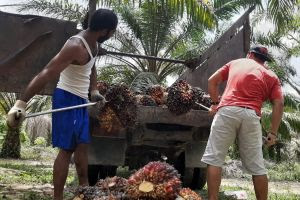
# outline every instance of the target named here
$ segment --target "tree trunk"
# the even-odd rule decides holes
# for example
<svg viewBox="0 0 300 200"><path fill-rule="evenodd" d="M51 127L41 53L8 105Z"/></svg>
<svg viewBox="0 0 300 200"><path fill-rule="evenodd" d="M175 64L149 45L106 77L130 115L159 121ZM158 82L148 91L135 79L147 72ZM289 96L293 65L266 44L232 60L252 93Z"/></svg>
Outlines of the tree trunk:
<svg viewBox="0 0 300 200"><path fill-rule="evenodd" d="M20 158L20 152L21 148L20 141L20 128L15 129L11 129L9 128L5 137L4 141L0 155L0 157L5 158Z"/></svg>
<svg viewBox="0 0 300 200"><path fill-rule="evenodd" d="M91 17L96 10L97 2L97 0L89 0L89 12L88 10L89 16L89 23L91 19Z"/></svg>

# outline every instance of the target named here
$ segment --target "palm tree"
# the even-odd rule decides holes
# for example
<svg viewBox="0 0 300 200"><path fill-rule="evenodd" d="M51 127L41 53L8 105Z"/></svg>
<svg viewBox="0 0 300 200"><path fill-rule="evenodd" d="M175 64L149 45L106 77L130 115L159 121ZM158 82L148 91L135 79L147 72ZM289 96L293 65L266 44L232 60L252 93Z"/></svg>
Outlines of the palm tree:
<svg viewBox="0 0 300 200"><path fill-rule="evenodd" d="M278 139L279 139L278 143L271 148L267 150L267 151L272 159L276 159L277 161L281 161L281 153L280 149L282 148L290 142L292 138L298 136L296 135L300 133L300 99L290 94L286 94L284 97L285 102L284 111L281 123L280 124L278 132ZM267 134L267 130L269 130L271 122L271 118L272 108L270 103L266 103L263 108L262 111L262 116L261 120L264 134L266 135Z"/></svg>
<svg viewBox="0 0 300 200"><path fill-rule="evenodd" d="M75 21L82 19L85 15L87 11L92 12L96 10L97 4L102 6L109 7L115 5L130 4L128 3L135 2L139 6L146 2L141 0L137 1L119 0L88 0L88 9L76 3L67 0L63 1L57 0L31 0L20 6L20 11L27 10L33 10L45 13L45 14L70 20ZM205 3L207 1L187 0L180 0L182 1L174 0L165 0L159 1L155 0L147 1L155 6L162 3L166 7L172 8L176 12L177 16L184 16L185 10L189 17L209 27L213 27L215 24L215 17L211 11L209 4Z"/></svg>
<svg viewBox="0 0 300 200"><path fill-rule="evenodd" d="M8 127L7 130L2 147L0 154L0 157L5 158L20 158L20 151L21 147L20 140L20 128L13 129ZM5 114L9 113L10 108L12 108L15 102L18 98L18 94L14 93L0 93L0 105Z"/></svg>
<svg viewBox="0 0 300 200"><path fill-rule="evenodd" d="M271 69L276 72L283 84L289 84L300 96L300 88L299 83L297 84L293 79L297 74L295 68L290 65L290 59L293 57L299 57L300 53L300 35L299 37L300 26L299 22L300 20L300 16L299 12L295 12L292 18L288 24L283 25L281 30L276 30L275 32L263 33L256 32L253 36L253 40L259 43L269 47L276 50L280 52L274 59L276 62L270 64Z"/></svg>
<svg viewBox="0 0 300 200"><path fill-rule="evenodd" d="M183 47L183 42L194 30L203 33L202 27L192 22L187 20L186 25L180 26L184 28L176 28L176 22L180 23L175 11L168 7L164 7L163 4L154 6L146 2L141 8L133 9L135 4L118 7L117 10L121 16L121 18L126 26L123 30L116 33L115 41L107 45L107 48L118 51L157 57L183 59L185 55L185 51L181 52L178 48ZM144 60L136 58L129 59L116 56L111 56L120 62L113 61L108 63L109 66L113 66L122 71L126 71L130 69L132 77L142 72L150 72L156 74L159 82L163 82L169 74L180 72L183 68L181 65L150 60Z"/></svg>
<svg viewBox="0 0 300 200"><path fill-rule="evenodd" d="M4 140L0 154L0 157L5 158L20 158L21 143L20 142L20 132L22 127L15 128L11 128L7 127L7 132L5 136ZM27 111L33 112L37 112L42 110L46 107L49 107L50 97L42 96L36 96L33 98L28 102ZM13 106L18 98L19 98L19 94L15 93L6 93L2 92L1 94L0 92L0 106L2 111L3 109L5 116Z"/></svg>

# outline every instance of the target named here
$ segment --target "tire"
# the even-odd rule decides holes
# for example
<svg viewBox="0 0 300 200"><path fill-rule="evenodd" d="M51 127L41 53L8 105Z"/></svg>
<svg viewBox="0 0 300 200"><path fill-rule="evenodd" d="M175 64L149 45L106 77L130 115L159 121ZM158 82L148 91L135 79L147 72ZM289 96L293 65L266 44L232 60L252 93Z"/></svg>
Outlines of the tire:
<svg viewBox="0 0 300 200"><path fill-rule="evenodd" d="M88 165L88 181L90 186L94 186L97 182L99 178L99 176L100 166L98 165Z"/></svg>
<svg viewBox="0 0 300 200"><path fill-rule="evenodd" d="M116 175L117 167L118 166L101 166L100 169L99 174L99 178L101 179L105 179L107 177L112 177Z"/></svg>
<svg viewBox="0 0 300 200"><path fill-rule="evenodd" d="M206 168L194 168L194 172L193 179L194 182L192 184L195 188L193 189L199 189L199 190L203 189L204 185L205 187L206 181Z"/></svg>
<svg viewBox="0 0 300 200"><path fill-rule="evenodd" d="M112 177L116 175L117 167L118 166L112 166L94 165L88 165L88 181L90 186L94 186L100 178L101 179L105 179L107 177Z"/></svg>
<svg viewBox="0 0 300 200"><path fill-rule="evenodd" d="M181 179L184 187L188 187L194 190L196 189L200 190L205 186L206 182L206 168L191 168L185 167L185 158L184 153L181 153L178 157L175 163L175 167L181 175Z"/></svg>
<svg viewBox="0 0 300 200"><path fill-rule="evenodd" d="M184 187L188 187L194 190L200 190L205 186L206 182L206 168L185 168L184 174L182 178L183 183Z"/></svg>

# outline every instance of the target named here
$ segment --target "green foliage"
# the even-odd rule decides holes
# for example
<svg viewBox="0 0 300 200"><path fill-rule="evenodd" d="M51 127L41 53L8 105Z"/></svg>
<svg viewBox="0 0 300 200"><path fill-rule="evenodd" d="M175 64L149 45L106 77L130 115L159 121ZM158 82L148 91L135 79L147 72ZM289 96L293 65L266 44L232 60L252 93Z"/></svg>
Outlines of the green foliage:
<svg viewBox="0 0 300 200"><path fill-rule="evenodd" d="M269 169L268 170L269 179L273 181L300 181L300 163L294 162L282 162L282 163L274 165Z"/></svg>
<svg viewBox="0 0 300 200"><path fill-rule="evenodd" d="M36 199L43 200L50 200L53 198L49 195L50 196L42 194L32 191L28 191L30 192L25 192L27 193L23 194L22 200L38 200Z"/></svg>
<svg viewBox="0 0 300 200"><path fill-rule="evenodd" d="M0 144L2 144L4 140L5 136L7 132L7 128L6 121L4 117L0 116Z"/></svg>
<svg viewBox="0 0 300 200"><path fill-rule="evenodd" d="M22 4L18 10L19 11L21 12L25 10L34 10L53 17L67 20L71 21L75 21L77 22L82 21L84 17L88 10L88 9L72 1L66 0L30 0L24 4Z"/></svg>
<svg viewBox="0 0 300 200"><path fill-rule="evenodd" d="M37 137L34 142L34 145L41 146L42 147L46 147L47 143L46 139L43 137Z"/></svg>
<svg viewBox="0 0 300 200"><path fill-rule="evenodd" d="M21 153L21 158L25 160L37 160L41 161L46 162L52 161L55 157L55 156L58 152L58 150L54 148L50 147L46 147L32 146L28 144L22 144Z"/></svg>
<svg viewBox="0 0 300 200"><path fill-rule="evenodd" d="M130 4L134 4L136 8L145 6L145 3L148 3L148 7L155 9L160 6L170 9L174 11L177 17L182 17L186 14L191 19L196 22L204 25L205 27L210 28L214 27L216 24L216 18L213 12L213 9L209 3L211 2L209 1L187 0L162 0L164 1L150 0L152 1L146 0L130 1L126 0L120 1L122 0L99 0L100 4L106 6L126 5Z"/></svg>
<svg viewBox="0 0 300 200"><path fill-rule="evenodd" d="M24 143L29 144L30 143L30 139L27 134L23 129L20 133L20 140L22 144Z"/></svg>
<svg viewBox="0 0 300 200"><path fill-rule="evenodd" d="M237 139L229 148L228 155L231 159L238 159L240 158L239 151L237 143Z"/></svg>
<svg viewBox="0 0 300 200"><path fill-rule="evenodd" d="M134 79L135 75L135 71L131 70L130 69L127 65L110 65L103 67L99 68L97 74L98 74L97 79L111 84L116 83L123 83L127 85L130 85L131 81Z"/></svg>
<svg viewBox="0 0 300 200"><path fill-rule="evenodd" d="M221 186L221 191L219 194L221 200L232 200L233 198L225 196L223 191L238 191L243 190L247 192L248 198L246 199L252 200L256 200L256 197L254 191L248 187L238 186L235 187L231 186ZM300 195L296 194L288 193L279 193L269 192L268 199L269 200L298 200L300 197ZM251 186L250 188L252 188ZM203 194L202 196L204 196Z"/></svg>
<svg viewBox="0 0 300 200"><path fill-rule="evenodd" d="M136 93L141 93L145 94L147 88L150 86L158 84L158 79L156 75L156 74L148 72L143 72L139 74L135 77L135 79L131 82L130 86L130 90Z"/></svg>
<svg viewBox="0 0 300 200"><path fill-rule="evenodd" d="M53 175L51 166L37 165L32 166L27 164L22 164L6 163L2 161L0 161L0 167L4 168L9 169L17 170L16 173L12 173L3 175L0 174L0 177L1 183L6 184L18 183L23 184L48 184L46 183L52 184L52 175ZM67 184L71 184L73 182L74 178L74 174L72 173L67 179Z"/></svg>
<svg viewBox="0 0 300 200"><path fill-rule="evenodd" d="M186 59L200 55L198 51L202 51L207 45L201 41L205 41L204 26L186 18L179 18L172 7L165 7L163 2L158 3L154 3L151 1L142 1L140 7L135 7L134 4L122 5L117 6L116 10L120 13L122 25L126 26L116 33L115 41L111 41L107 44L107 48L117 51L165 58ZM116 78L121 74L127 74L130 79L130 83L140 72L150 72L156 74L160 83L164 82L168 75L177 75L183 72L184 66L180 64L134 58L127 58L116 56L111 56L114 60L108 63L108 71L113 72L112 68L119 73L116 73L109 77ZM105 67L100 71L106 72Z"/></svg>

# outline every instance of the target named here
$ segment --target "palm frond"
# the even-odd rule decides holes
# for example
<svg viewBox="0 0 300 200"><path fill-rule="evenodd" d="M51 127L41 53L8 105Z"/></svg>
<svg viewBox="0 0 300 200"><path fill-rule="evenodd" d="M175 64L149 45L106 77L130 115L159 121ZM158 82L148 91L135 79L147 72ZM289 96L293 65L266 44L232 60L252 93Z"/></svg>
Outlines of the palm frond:
<svg viewBox="0 0 300 200"><path fill-rule="evenodd" d="M150 0L152 1L146 0L131 1L127 0L99 0L99 4L103 6L113 7L117 5L127 4L128 5L132 5L136 7L143 7L147 2L149 6L150 7L155 8L158 6L162 6L169 9L173 10L176 14L176 15L181 17L184 15L185 11L189 17L190 18L204 25L205 27L210 28L214 27L216 24L216 18L211 7L207 2L209 2L210 1L194 0L163 0L165 1Z"/></svg>
<svg viewBox="0 0 300 200"><path fill-rule="evenodd" d="M285 93L284 98L285 109L288 109L288 111L293 112L298 111L299 113L300 109L300 101L299 97L295 97L297 96L290 94L286 94Z"/></svg>
<svg viewBox="0 0 300 200"><path fill-rule="evenodd" d="M81 22L83 19L88 10L88 9L76 3L66 0L29 0L29 1L19 7L18 11L33 10L47 15L56 18L68 20L70 21Z"/></svg>
<svg viewBox="0 0 300 200"><path fill-rule="evenodd" d="M214 0L213 3L214 10L214 14L220 19L224 20L228 19L233 16L233 15L238 13L241 9L242 8L247 9L245 8L249 8L253 6L258 6L256 7L262 8L261 0Z"/></svg>
<svg viewBox="0 0 300 200"><path fill-rule="evenodd" d="M159 83L157 75L153 73L149 72L144 72L140 73L135 77L130 86L130 90L136 93L145 93L146 89L150 86L155 85Z"/></svg>
<svg viewBox="0 0 300 200"><path fill-rule="evenodd" d="M112 65L108 65L99 69L98 70L98 75L97 79L111 84L116 83L124 83L128 85L130 85L135 76L136 76L137 72L133 70L126 65L122 64L118 65L119 64L114 64Z"/></svg>
<svg viewBox="0 0 300 200"><path fill-rule="evenodd" d="M295 8L296 3L297 5L297 0L269 0L268 3L268 12L270 15L271 19L277 27L278 31L279 30L285 25L288 24L290 20L292 20L293 13Z"/></svg>
<svg viewBox="0 0 300 200"><path fill-rule="evenodd" d="M30 100L27 107L30 112L33 113L42 111L48 109L50 109L52 100L53 99L49 96L41 95L37 95L30 99Z"/></svg>
<svg viewBox="0 0 300 200"><path fill-rule="evenodd" d="M282 41L283 39L281 35L276 32L270 32L266 34L256 34L255 37L255 42L266 46L270 46L275 47L279 49L286 50L288 50L288 48Z"/></svg>
<svg viewBox="0 0 300 200"><path fill-rule="evenodd" d="M300 134L300 112L292 113L286 113L288 112L284 113L284 117L286 120L290 125L291 129L295 132Z"/></svg>

